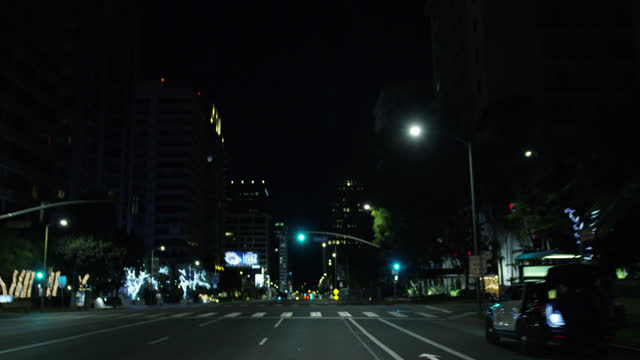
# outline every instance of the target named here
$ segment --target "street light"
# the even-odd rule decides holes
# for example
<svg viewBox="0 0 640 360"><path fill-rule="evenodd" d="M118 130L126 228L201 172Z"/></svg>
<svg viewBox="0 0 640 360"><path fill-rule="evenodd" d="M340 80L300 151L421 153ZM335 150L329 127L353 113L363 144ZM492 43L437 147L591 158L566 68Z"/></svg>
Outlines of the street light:
<svg viewBox="0 0 640 360"><path fill-rule="evenodd" d="M332 257L336 258L334 257L336 257L336 253L334 253L336 252L332 253Z"/></svg>
<svg viewBox="0 0 640 360"><path fill-rule="evenodd" d="M196 266L200 266L200 261L198 260L196 260L195 263Z"/></svg>
<svg viewBox="0 0 640 360"><path fill-rule="evenodd" d="M366 210L370 210L371 208L372 207L368 204L364 204L364 209Z"/></svg>
<svg viewBox="0 0 640 360"><path fill-rule="evenodd" d="M531 157L532 155L532 151L529 150L527 151L523 154L527 157Z"/></svg>
<svg viewBox="0 0 640 360"><path fill-rule="evenodd" d="M473 243L474 249L473 253L476 257L479 253L477 235L476 215L474 181L473 170L472 149L472 145L471 141L466 141L454 136L453 138L467 147L469 171L470 183L471 206L472 224ZM422 130L416 125L411 127L409 132L411 136L415 138L419 136ZM479 312L482 312L482 308L480 296L480 289L478 285L476 285L476 295L478 306Z"/></svg>
<svg viewBox="0 0 640 360"><path fill-rule="evenodd" d="M59 222L60 225L64 227L68 226L68 220L66 219L60 219Z"/></svg>
<svg viewBox="0 0 640 360"><path fill-rule="evenodd" d="M326 248L326 243L322 243L322 247L325 248Z"/></svg>
<svg viewBox="0 0 640 360"><path fill-rule="evenodd" d="M421 135L422 131L421 127L417 125L411 125L409 129L409 134L413 137L417 137Z"/></svg>
<svg viewBox="0 0 640 360"><path fill-rule="evenodd" d="M161 246L160 249L161 251L165 251L166 247L165 249L165 246Z"/></svg>

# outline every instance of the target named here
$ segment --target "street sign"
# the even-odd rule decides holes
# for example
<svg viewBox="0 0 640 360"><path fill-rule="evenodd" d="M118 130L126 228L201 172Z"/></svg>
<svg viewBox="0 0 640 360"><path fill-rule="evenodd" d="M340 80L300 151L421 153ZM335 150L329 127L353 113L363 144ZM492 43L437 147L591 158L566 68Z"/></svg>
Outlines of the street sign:
<svg viewBox="0 0 640 360"><path fill-rule="evenodd" d="M65 288L67 285L67 277L64 275L60 275L58 279L58 286L61 288Z"/></svg>
<svg viewBox="0 0 640 360"><path fill-rule="evenodd" d="M486 261L485 261L480 257L482 256L473 255L469 257L469 274L475 276L473 277L478 277L484 274L486 267Z"/></svg>

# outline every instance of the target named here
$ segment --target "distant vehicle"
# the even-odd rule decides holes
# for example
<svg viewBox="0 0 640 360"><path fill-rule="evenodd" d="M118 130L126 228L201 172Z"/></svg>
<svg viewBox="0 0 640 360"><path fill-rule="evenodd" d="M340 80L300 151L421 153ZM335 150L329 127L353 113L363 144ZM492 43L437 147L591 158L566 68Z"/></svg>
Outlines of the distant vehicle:
<svg viewBox="0 0 640 360"><path fill-rule="evenodd" d="M562 344L567 342L568 330L564 315L560 310L555 280L548 279L515 284L509 287L501 297L492 299L493 304L487 309L485 317L485 330L487 343L498 344L501 337L514 339L520 341L520 351L526 354L536 353L543 346L550 344ZM600 320L598 312L589 312L588 318L583 320L596 323ZM602 332L602 337L599 341L611 339L612 328L607 327Z"/></svg>

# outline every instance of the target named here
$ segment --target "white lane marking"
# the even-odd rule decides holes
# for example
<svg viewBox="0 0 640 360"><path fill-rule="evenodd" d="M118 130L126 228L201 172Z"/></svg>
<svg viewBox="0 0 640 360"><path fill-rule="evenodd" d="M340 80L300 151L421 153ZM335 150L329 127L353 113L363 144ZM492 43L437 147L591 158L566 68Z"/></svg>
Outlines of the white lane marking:
<svg viewBox="0 0 640 360"><path fill-rule="evenodd" d="M311 312L310 315L312 317L322 317L322 316L321 312Z"/></svg>
<svg viewBox="0 0 640 360"><path fill-rule="evenodd" d="M200 318L209 317L214 315L218 313L216 312L208 312L210 313L206 313L198 315L195 317Z"/></svg>
<svg viewBox="0 0 640 360"><path fill-rule="evenodd" d="M200 324L199 327L203 327L215 322L225 319L223 318L218 318L213 320Z"/></svg>
<svg viewBox="0 0 640 360"><path fill-rule="evenodd" d="M149 315L149 317L157 317L162 316L168 314L165 312L161 312L163 313L157 313Z"/></svg>
<svg viewBox="0 0 640 360"><path fill-rule="evenodd" d="M364 314L368 317L379 317L376 313L370 312L363 312L363 314Z"/></svg>
<svg viewBox="0 0 640 360"><path fill-rule="evenodd" d="M279 316L284 317L292 317L292 314L294 313L290 312L284 312Z"/></svg>
<svg viewBox="0 0 640 360"><path fill-rule="evenodd" d="M436 318L436 316L434 315L422 312L416 312L416 314L417 314L424 317L429 318Z"/></svg>
<svg viewBox="0 0 640 360"><path fill-rule="evenodd" d="M455 319L459 318L466 317L472 314L477 314L477 312L465 312L465 313L452 316L448 317L448 319Z"/></svg>
<svg viewBox="0 0 640 360"><path fill-rule="evenodd" d="M265 342L266 344L267 338L263 338L259 344L260 346L264 345Z"/></svg>
<svg viewBox="0 0 640 360"><path fill-rule="evenodd" d="M141 313L137 313L135 314L131 314L118 317L121 318L130 318L137 317L145 315L146 314Z"/></svg>
<svg viewBox="0 0 640 360"><path fill-rule="evenodd" d="M157 319L147 320L139 322L122 325L106 329L103 329L81 334L62 338L29 345L22 346L3 350L0 350L0 355L4 354L28 349L61 342L72 340L97 334L109 332L140 325L159 321L164 319Z"/></svg>
<svg viewBox="0 0 640 360"><path fill-rule="evenodd" d="M451 313L453 312L445 309L435 307L427 305L424 305L425 307L430 309L433 310L445 313Z"/></svg>
<svg viewBox="0 0 640 360"><path fill-rule="evenodd" d="M258 312L254 314L253 313L252 317L262 317L267 313L265 312Z"/></svg>
<svg viewBox="0 0 640 360"><path fill-rule="evenodd" d="M345 325L350 331L354 336L363 346L372 356L372 358L376 360L380 360L379 358L372 350L356 333L346 320L347 319L343 319Z"/></svg>
<svg viewBox="0 0 640 360"><path fill-rule="evenodd" d="M475 360L475 359L466 355L456 351L444 345L438 343L434 341L412 332L390 322L382 319L378 320L392 327L426 343L449 353L462 359L467 360Z"/></svg>
<svg viewBox="0 0 640 360"><path fill-rule="evenodd" d="M276 328L283 322L284 318L282 316L279 321L274 325L274 328Z"/></svg>
<svg viewBox="0 0 640 360"><path fill-rule="evenodd" d="M168 339L168 337L164 337L147 343L149 345L153 345L166 340Z"/></svg>
<svg viewBox="0 0 640 360"><path fill-rule="evenodd" d="M338 315L341 317L351 317L352 315L348 312L338 312Z"/></svg>
<svg viewBox="0 0 640 360"><path fill-rule="evenodd" d="M350 318L351 319L347 319L353 324L366 336L377 345L390 355L393 359L398 360L403 360L403 358L401 357L396 353L381 342L376 338L374 337L352 319Z"/></svg>
<svg viewBox="0 0 640 360"><path fill-rule="evenodd" d="M405 318L408 317L408 316L402 313L398 312L387 312L391 315L395 317Z"/></svg>
<svg viewBox="0 0 640 360"><path fill-rule="evenodd" d="M236 317L241 315L243 313L237 312L232 312L234 313L230 313L223 316L228 318L231 317Z"/></svg>
<svg viewBox="0 0 640 360"><path fill-rule="evenodd" d="M194 313L192 312L187 312L185 313L181 313L170 316L173 318L176 318L183 317Z"/></svg>

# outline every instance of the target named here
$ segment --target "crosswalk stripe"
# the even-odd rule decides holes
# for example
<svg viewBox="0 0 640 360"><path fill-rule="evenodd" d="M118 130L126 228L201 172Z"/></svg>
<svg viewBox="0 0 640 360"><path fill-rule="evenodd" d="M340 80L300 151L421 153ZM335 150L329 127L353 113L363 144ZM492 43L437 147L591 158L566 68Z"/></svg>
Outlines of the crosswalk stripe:
<svg viewBox="0 0 640 360"><path fill-rule="evenodd" d="M192 312L187 312L185 313L181 313L170 316L174 318L183 317L194 313Z"/></svg>
<svg viewBox="0 0 640 360"><path fill-rule="evenodd" d="M435 307L427 305L424 305L425 307L430 309L433 310L446 313L452 313L452 312L448 310Z"/></svg>
<svg viewBox="0 0 640 360"><path fill-rule="evenodd" d="M398 312L387 312L391 315L397 317L405 318L408 317L408 316L402 313Z"/></svg>
<svg viewBox="0 0 640 360"><path fill-rule="evenodd" d="M290 312L283 312L281 315L281 317L292 317L292 314L294 313Z"/></svg>
<svg viewBox="0 0 640 360"><path fill-rule="evenodd" d="M422 312L416 312L416 314L417 314L424 317L431 318L435 318L436 316L434 315Z"/></svg>
<svg viewBox="0 0 640 360"><path fill-rule="evenodd" d="M255 313L251 316L254 317L262 317L267 313L265 312L258 312L256 313Z"/></svg>
<svg viewBox="0 0 640 360"><path fill-rule="evenodd" d="M341 317L351 317L352 315L348 312L338 312L338 315Z"/></svg>
<svg viewBox="0 0 640 360"><path fill-rule="evenodd" d="M322 317L322 316L321 312L312 312L310 313L311 317Z"/></svg>
<svg viewBox="0 0 640 360"><path fill-rule="evenodd" d="M168 314L165 312L161 312L163 313L155 313L148 316L150 317L157 317L162 316Z"/></svg>
<svg viewBox="0 0 640 360"><path fill-rule="evenodd" d="M121 316L118 318L130 318L137 317L145 315L146 314L140 313L133 313L135 314L130 314Z"/></svg>
<svg viewBox="0 0 640 360"><path fill-rule="evenodd" d="M368 317L379 317L376 313L370 312L363 312L363 314L364 314Z"/></svg>
<svg viewBox="0 0 640 360"><path fill-rule="evenodd" d="M217 314L217 312L208 312L210 313L206 313L195 316L199 318L214 316L213 315Z"/></svg>
<svg viewBox="0 0 640 360"><path fill-rule="evenodd" d="M236 317L242 314L243 313L237 312L233 312L235 313L230 313L223 316L225 317Z"/></svg>

